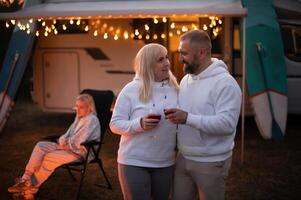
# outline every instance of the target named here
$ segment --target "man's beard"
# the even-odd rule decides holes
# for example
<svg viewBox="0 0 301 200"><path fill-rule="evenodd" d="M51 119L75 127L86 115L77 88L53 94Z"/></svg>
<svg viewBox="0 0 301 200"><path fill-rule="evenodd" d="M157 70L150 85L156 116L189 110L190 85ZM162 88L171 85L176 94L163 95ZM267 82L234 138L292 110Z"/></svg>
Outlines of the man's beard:
<svg viewBox="0 0 301 200"><path fill-rule="evenodd" d="M196 73L199 67L199 65L195 63L189 63L185 61L183 61L184 67L184 73L188 74L192 74Z"/></svg>
<svg viewBox="0 0 301 200"><path fill-rule="evenodd" d="M197 56L198 55L194 54L193 59L191 63L188 63L188 62L184 60L182 61L184 65L184 73L189 74L194 74L198 71L199 67L199 63L197 61Z"/></svg>

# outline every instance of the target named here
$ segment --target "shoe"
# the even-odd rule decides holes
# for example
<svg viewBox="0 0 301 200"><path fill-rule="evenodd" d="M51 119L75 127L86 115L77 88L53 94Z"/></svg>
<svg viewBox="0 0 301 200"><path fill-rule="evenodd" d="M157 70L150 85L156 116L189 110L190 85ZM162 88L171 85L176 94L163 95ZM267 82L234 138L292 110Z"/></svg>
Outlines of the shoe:
<svg viewBox="0 0 301 200"><path fill-rule="evenodd" d="M14 185L8 188L8 192L13 193L20 193L26 190L30 190L29 189L33 188L33 187L29 181L27 180L21 180L19 183L19 181Z"/></svg>

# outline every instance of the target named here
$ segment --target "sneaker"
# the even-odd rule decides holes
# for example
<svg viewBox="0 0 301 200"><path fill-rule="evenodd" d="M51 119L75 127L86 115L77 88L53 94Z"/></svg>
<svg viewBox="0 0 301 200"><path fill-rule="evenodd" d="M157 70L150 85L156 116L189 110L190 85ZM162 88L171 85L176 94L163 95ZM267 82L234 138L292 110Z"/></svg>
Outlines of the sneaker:
<svg viewBox="0 0 301 200"><path fill-rule="evenodd" d="M33 188L33 187L29 181L28 180L25 180L18 182L14 185L8 188L8 192L13 193L19 193L29 189Z"/></svg>

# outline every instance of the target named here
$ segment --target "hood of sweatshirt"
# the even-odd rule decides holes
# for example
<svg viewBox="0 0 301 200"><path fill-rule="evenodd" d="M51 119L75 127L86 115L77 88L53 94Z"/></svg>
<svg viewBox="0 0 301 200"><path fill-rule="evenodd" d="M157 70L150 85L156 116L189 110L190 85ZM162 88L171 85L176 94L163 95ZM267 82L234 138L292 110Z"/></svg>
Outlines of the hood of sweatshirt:
<svg viewBox="0 0 301 200"><path fill-rule="evenodd" d="M214 76L216 76L222 73L229 73L226 65L223 61L216 58L212 58L212 64L210 65L203 71L197 75L190 74L190 75L192 78L192 80L196 80L203 79Z"/></svg>

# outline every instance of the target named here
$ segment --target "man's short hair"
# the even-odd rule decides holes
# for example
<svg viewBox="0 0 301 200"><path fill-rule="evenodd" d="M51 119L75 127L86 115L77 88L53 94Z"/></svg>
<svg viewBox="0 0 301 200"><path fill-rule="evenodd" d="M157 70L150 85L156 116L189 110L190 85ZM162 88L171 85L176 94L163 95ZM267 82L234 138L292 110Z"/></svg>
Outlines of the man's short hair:
<svg viewBox="0 0 301 200"><path fill-rule="evenodd" d="M211 52L212 46L210 37L207 33L207 32L200 30L193 30L185 33L180 37L180 41L189 40L190 47L196 50L197 50L201 48L206 48L208 52Z"/></svg>

